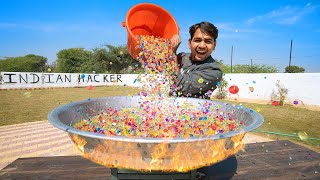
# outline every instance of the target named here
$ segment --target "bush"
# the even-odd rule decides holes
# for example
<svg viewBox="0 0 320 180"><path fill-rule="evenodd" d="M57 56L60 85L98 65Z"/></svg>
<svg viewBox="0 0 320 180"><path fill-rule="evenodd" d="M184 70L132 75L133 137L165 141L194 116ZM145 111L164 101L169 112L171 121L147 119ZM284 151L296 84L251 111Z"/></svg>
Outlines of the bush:
<svg viewBox="0 0 320 180"><path fill-rule="evenodd" d="M276 90L273 90L273 91L271 95L271 102L275 102L273 101L279 102L279 105L282 106L283 106L286 99L288 93L288 89L287 88L286 89L284 85L280 83L280 80L277 80L276 86Z"/></svg>
<svg viewBox="0 0 320 180"><path fill-rule="evenodd" d="M215 94L215 98L219 99L223 99L227 97L228 90L227 92L228 83L225 79L224 77L223 77L220 82L220 83L217 87L217 93Z"/></svg>
<svg viewBox="0 0 320 180"><path fill-rule="evenodd" d="M233 67L233 73L277 73L278 71L279 70L275 67L271 65L260 64L246 65L240 65L238 64Z"/></svg>
<svg viewBox="0 0 320 180"><path fill-rule="evenodd" d="M303 67L295 66L288 66L285 68L285 72L288 73L304 73L305 69Z"/></svg>

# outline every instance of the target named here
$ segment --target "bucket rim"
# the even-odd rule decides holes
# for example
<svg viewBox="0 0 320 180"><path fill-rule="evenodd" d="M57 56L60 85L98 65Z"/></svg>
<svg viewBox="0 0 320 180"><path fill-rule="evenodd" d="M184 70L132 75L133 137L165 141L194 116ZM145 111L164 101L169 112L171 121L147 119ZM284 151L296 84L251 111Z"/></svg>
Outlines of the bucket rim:
<svg viewBox="0 0 320 180"><path fill-rule="evenodd" d="M176 27L177 31L177 34L179 34L180 29L175 18L173 17L171 13L164 8L159 5L152 3L141 3L137 4L130 8L126 15L125 22L124 21L125 25L125 29L126 28L128 33L130 34L128 35L135 38L134 34L132 32L129 28L128 24L129 16L138 8L145 5L156 7L160 9L172 18Z"/></svg>

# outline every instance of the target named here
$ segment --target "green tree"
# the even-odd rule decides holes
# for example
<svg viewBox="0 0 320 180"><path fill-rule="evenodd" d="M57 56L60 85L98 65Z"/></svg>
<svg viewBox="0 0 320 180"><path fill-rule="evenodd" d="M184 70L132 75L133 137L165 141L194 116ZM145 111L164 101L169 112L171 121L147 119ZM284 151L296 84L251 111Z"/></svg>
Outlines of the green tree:
<svg viewBox="0 0 320 180"><path fill-rule="evenodd" d="M69 48L71 49L66 49L60 50L57 54L57 66L55 71L57 72L70 73L91 73L93 68L92 69L92 64L91 60L93 56L91 51L88 51L83 48Z"/></svg>
<svg viewBox="0 0 320 180"><path fill-rule="evenodd" d="M108 52L107 49L103 48L95 48L93 51L93 59L91 61L93 68L96 73L108 73L107 69L107 65L108 61L107 56Z"/></svg>
<svg viewBox="0 0 320 180"><path fill-rule="evenodd" d="M17 72L44 72L47 66L46 64L47 62L47 58L42 56L31 54L29 54L25 56L13 57L7 57L2 60L0 60L0 71Z"/></svg>
<svg viewBox="0 0 320 180"><path fill-rule="evenodd" d="M278 70L275 66L269 65L260 64L248 65L241 65L237 64L233 66L233 73L277 73L278 71ZM231 73L231 69L230 65L227 65L223 63L223 60L216 60L216 61L219 65L219 66L224 73Z"/></svg>
<svg viewBox="0 0 320 180"><path fill-rule="evenodd" d="M238 65L233 66L233 72L236 73L274 73L278 72L278 70L275 66L262 64L246 65L247 64L243 65L236 64Z"/></svg>
<svg viewBox="0 0 320 180"><path fill-rule="evenodd" d="M296 66L287 66L285 69L285 73L304 73L305 71L306 70L302 67Z"/></svg>
<svg viewBox="0 0 320 180"><path fill-rule="evenodd" d="M47 72L51 73L56 72L56 70L57 64L55 60L53 63L49 64L47 64L47 67L45 72Z"/></svg>
<svg viewBox="0 0 320 180"><path fill-rule="evenodd" d="M215 60L219 65L219 66L221 69L223 73L230 73L230 66L223 64L223 60L216 60L215 58Z"/></svg>
<svg viewBox="0 0 320 180"><path fill-rule="evenodd" d="M110 73L129 73L133 71L135 67L138 62L131 57L127 49L127 46L120 46L106 45L106 53L104 58L103 56L103 61L106 61L106 71Z"/></svg>

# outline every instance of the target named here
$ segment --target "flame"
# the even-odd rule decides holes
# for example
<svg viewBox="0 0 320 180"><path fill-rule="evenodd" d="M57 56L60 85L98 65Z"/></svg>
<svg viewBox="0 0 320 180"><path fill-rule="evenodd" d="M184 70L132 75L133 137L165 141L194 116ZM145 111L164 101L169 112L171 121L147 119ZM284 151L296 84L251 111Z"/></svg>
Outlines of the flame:
<svg viewBox="0 0 320 180"><path fill-rule="evenodd" d="M75 143L81 152L84 152L84 146L87 142L82 138L81 138L77 135L72 135L72 139Z"/></svg>
<svg viewBox="0 0 320 180"><path fill-rule="evenodd" d="M151 166L157 166L163 164L164 158L165 158L167 153L168 153L168 144L166 143L159 143L161 144L157 144L154 148L152 153L151 154L152 159L150 163Z"/></svg>
<svg viewBox="0 0 320 180"><path fill-rule="evenodd" d="M245 134L244 132L230 138L223 138L214 140L210 139L206 140L191 142L170 143L166 141L162 143L147 143L129 142L100 139L93 139L77 135L71 135L72 140L74 141L78 148L82 152L82 156L96 163L107 167L118 168L131 169L139 171L153 171L176 172L185 172L205 166L211 165L221 161L236 153L244 147L244 144L241 142Z"/></svg>

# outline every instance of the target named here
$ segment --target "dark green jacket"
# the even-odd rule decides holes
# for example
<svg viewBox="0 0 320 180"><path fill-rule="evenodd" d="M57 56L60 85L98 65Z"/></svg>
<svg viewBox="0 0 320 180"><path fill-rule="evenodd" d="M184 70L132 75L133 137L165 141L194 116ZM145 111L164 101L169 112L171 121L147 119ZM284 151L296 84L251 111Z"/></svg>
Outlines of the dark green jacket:
<svg viewBox="0 0 320 180"><path fill-rule="evenodd" d="M179 67L180 67L180 71L176 80L171 88L171 95L176 96L183 96L194 97L199 98L200 96L205 99L209 98L211 92L215 90L217 86L217 82L221 81L223 73L215 60L210 56L205 60L201 62L196 62L191 60L190 56L191 54L181 53L177 55Z"/></svg>

